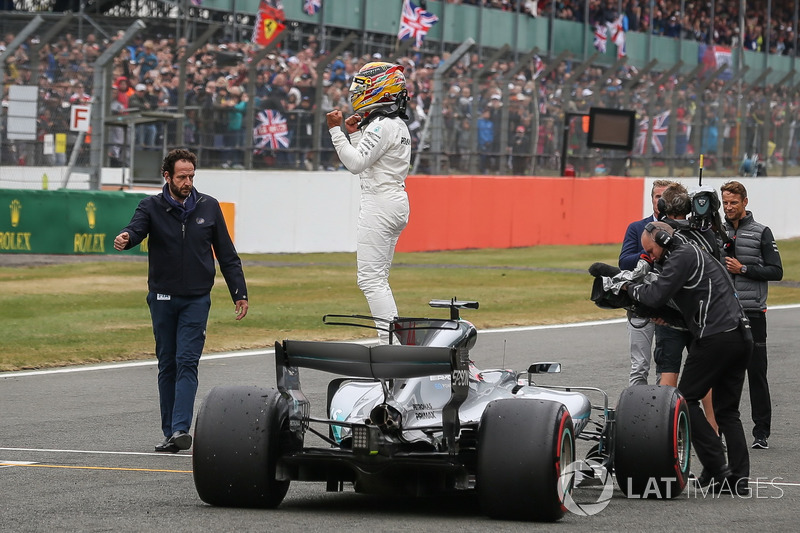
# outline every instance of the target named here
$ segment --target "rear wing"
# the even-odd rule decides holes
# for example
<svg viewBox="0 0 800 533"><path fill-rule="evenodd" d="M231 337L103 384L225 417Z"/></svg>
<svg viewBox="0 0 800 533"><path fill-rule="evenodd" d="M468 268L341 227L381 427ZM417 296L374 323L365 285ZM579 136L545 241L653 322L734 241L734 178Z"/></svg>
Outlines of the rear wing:
<svg viewBox="0 0 800 533"><path fill-rule="evenodd" d="M278 389L282 395L291 399L289 417L290 427L293 431L301 432L308 428L310 404L300 388L299 367L308 368L360 378L384 379L401 379L441 374L448 374L451 379L451 397L442 410L443 438L449 453L457 453L456 440L460 430L459 409L465 400L469 390L469 352L468 348L394 345L367 346L351 343L284 340L275 344L276 370Z"/></svg>
<svg viewBox="0 0 800 533"><path fill-rule="evenodd" d="M445 347L391 345L367 346L351 343L284 340L282 344L276 342L275 348L276 362L280 373L282 367L303 367L353 377L379 379L400 379L450 373L459 366L456 348Z"/></svg>

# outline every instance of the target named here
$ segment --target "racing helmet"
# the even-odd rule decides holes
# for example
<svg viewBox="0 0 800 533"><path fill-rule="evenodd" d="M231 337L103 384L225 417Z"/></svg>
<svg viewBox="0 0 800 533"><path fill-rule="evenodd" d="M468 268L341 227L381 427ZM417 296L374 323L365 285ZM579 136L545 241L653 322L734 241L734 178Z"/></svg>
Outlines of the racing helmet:
<svg viewBox="0 0 800 533"><path fill-rule="evenodd" d="M406 83L403 66L386 62L371 62L364 65L354 77L349 90L351 103L354 111L358 113L365 113L382 106L395 104L400 99L405 99L406 91Z"/></svg>

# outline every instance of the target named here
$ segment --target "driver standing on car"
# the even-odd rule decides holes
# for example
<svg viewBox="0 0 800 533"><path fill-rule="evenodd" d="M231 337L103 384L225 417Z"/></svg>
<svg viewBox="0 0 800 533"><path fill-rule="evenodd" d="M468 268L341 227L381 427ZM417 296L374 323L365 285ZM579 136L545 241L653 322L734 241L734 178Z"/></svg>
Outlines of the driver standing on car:
<svg viewBox="0 0 800 533"><path fill-rule="evenodd" d="M333 144L340 160L351 173L360 175L361 199L357 230L357 283L367 299L372 315L375 319L381 344L389 344L388 323L397 317L397 308L388 280L395 247L401 232L408 223L409 204L404 182L409 170L411 155L411 138L405 122L408 97L402 66L384 62L369 62L354 77L350 90L350 98L355 114L343 121L342 111L336 109L328 113L326 117ZM349 137L349 141L342 128L342 123Z"/></svg>
<svg viewBox="0 0 800 533"><path fill-rule="evenodd" d="M651 283L631 283L624 286L634 300L653 308L663 308L671 298L679 309L692 335L692 339L678 388L685 398L689 407L692 443L705 470L698 480L702 486L714 484L717 490L727 490L741 496L749 495L748 477L750 473L749 452L740 417L739 406L745 375L753 344L748 322L723 265L697 246L675 237L673 228L663 222L654 222L646 225L641 237L641 243L646 253L661 266L661 274ZM721 441L702 412L700 401L712 387L714 412L721 432L725 435L729 460L727 465Z"/></svg>

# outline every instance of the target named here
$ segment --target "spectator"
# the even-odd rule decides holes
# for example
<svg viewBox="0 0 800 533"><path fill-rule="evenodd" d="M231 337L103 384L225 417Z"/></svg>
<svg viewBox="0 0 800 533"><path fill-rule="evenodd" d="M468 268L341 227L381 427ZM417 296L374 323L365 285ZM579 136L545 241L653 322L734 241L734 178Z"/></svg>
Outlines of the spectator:
<svg viewBox="0 0 800 533"><path fill-rule="evenodd" d="M134 95L129 98L129 110L132 112L142 112L155 111L157 107L157 99L155 99L151 89L144 83L140 83L136 85ZM155 144L157 129L154 122L145 122L147 123L138 124L135 129L135 141L137 145L146 148L155 148Z"/></svg>
<svg viewBox="0 0 800 533"><path fill-rule="evenodd" d="M143 49L136 55L135 60L138 70L138 80L143 83L148 77L149 72L157 68L158 64L158 59L154 51L154 44L152 40L146 40L143 45Z"/></svg>
<svg viewBox="0 0 800 533"><path fill-rule="evenodd" d="M108 151L109 161L109 165L116 168L126 166L125 149L126 126L122 125L115 125L108 128L108 142L109 146ZM117 97L118 90L118 86L112 86L110 109L111 117L120 116L126 113L126 109Z"/></svg>
<svg viewBox="0 0 800 533"><path fill-rule="evenodd" d="M125 109L129 109L129 101L131 97L135 94L135 90L130 86L129 82L129 78L125 76L121 76L116 79L117 94L116 99L122 104Z"/></svg>
<svg viewBox="0 0 800 533"><path fill-rule="evenodd" d="M221 105L228 106L228 118L227 131L228 133L227 146L232 149L228 151L227 162L222 166L230 165L234 168L243 168L243 149L245 145L244 130L244 117L248 102L248 95L238 86L232 86L229 91L230 95L228 99Z"/></svg>

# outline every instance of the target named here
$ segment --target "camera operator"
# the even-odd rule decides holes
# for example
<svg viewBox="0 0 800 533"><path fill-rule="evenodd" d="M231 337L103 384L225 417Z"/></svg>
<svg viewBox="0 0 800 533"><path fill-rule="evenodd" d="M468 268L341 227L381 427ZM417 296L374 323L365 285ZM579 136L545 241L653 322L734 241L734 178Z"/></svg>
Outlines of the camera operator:
<svg viewBox="0 0 800 533"><path fill-rule="evenodd" d="M739 405L747 366L752 350L752 337L747 320L724 266L701 248L675 236L673 228L663 221L648 223L641 235L641 243L646 253L661 269L660 275L649 283L633 282L623 286L635 301L655 309L663 308L671 299L676 305L693 337L678 388L687 401L690 417L692 443L708 475L701 477L701 484L713 484L720 490L728 490L740 496L749 495L748 477L750 473L749 453L739 413ZM714 410L719 427L726 438L729 461L727 465L722 444L700 408L700 400L713 388Z"/></svg>
<svg viewBox="0 0 800 533"><path fill-rule="evenodd" d="M717 261L721 261L720 251L714 231L695 218L691 221L686 219L692 210L692 201L688 192L682 184L676 182L668 186L663 192L658 202L658 209L660 220L670 225L674 230L674 237L685 242L690 242L700 247L714 257ZM692 335L688 329L666 324L655 324L655 346L653 357L656 364L656 371L660 378L659 384L677 387L684 349L690 347ZM704 414L718 436L719 430L713 411L712 394L710 390L702 401Z"/></svg>

